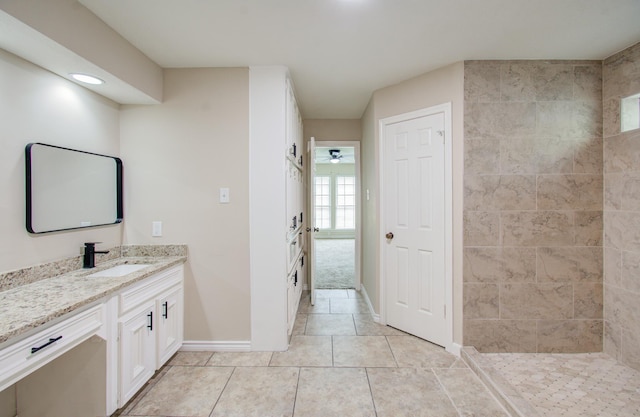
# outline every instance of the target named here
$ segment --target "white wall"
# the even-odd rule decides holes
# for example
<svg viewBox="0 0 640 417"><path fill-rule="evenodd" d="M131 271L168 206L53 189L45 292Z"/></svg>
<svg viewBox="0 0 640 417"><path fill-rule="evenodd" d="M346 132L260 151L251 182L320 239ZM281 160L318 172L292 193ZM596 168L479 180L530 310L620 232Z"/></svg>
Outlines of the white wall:
<svg viewBox="0 0 640 417"><path fill-rule="evenodd" d="M122 153L125 166L125 243L146 244L188 243L189 256L185 269L185 339L193 341L248 341L250 337L249 240L249 73L247 68L223 68L219 69L178 69L164 70L164 103L153 106L126 105L122 107L121 116ZM219 187L230 187L230 204L218 203ZM163 221L163 237L151 237L152 221Z"/></svg>
<svg viewBox="0 0 640 417"><path fill-rule="evenodd" d="M24 155L25 145L30 142L39 142L110 155L119 156L119 106L115 103L4 51L0 50L0 138L0 230L0 273L54 260L80 255L80 249L85 241L101 241L105 247L121 245L122 225L116 225L86 229L79 231L54 233L41 235L30 235L25 228L25 164Z"/></svg>

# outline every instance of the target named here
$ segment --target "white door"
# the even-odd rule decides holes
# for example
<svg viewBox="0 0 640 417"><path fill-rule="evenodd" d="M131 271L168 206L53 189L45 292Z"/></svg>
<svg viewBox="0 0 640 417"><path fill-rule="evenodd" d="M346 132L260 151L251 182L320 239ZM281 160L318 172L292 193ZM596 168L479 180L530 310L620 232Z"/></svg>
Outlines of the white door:
<svg viewBox="0 0 640 417"><path fill-rule="evenodd" d="M444 140L445 118L444 112L384 124L383 185L384 241L383 245L386 319L387 324L442 346L447 346L449 342L446 315L445 238L445 148Z"/></svg>
<svg viewBox="0 0 640 417"><path fill-rule="evenodd" d="M315 305L316 296L315 291L315 239L314 234L316 230L315 227L315 186L314 182L315 176L315 138L311 137L309 142L308 151L308 165L309 169L308 176L308 198L309 203L307 232L309 232L309 237L308 241L309 245L308 257L309 261L309 275L310 297L311 305Z"/></svg>

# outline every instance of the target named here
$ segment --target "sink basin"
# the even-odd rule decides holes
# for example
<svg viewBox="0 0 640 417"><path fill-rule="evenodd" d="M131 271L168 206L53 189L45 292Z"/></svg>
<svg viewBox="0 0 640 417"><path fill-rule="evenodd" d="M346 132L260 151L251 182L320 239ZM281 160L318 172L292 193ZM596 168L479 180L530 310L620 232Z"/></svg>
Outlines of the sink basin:
<svg viewBox="0 0 640 417"><path fill-rule="evenodd" d="M92 274L88 275L88 277L120 277L142 269L151 265L147 264L124 264L122 265L118 265L105 270L99 271Z"/></svg>

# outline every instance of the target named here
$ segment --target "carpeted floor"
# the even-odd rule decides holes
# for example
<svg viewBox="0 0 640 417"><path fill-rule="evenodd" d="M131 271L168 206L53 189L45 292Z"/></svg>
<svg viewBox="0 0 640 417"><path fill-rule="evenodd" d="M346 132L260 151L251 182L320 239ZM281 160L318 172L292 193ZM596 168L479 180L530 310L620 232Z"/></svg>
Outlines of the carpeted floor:
<svg viewBox="0 0 640 417"><path fill-rule="evenodd" d="M337 289L354 288L353 282L355 271L355 239L316 239L315 242L316 263L315 288L322 289Z"/></svg>

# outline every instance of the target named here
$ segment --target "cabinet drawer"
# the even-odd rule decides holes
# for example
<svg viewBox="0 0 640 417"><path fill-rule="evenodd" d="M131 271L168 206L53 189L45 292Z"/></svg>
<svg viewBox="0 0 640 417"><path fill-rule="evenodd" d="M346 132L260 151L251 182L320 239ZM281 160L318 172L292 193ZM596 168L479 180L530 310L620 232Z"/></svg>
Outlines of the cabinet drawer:
<svg viewBox="0 0 640 417"><path fill-rule="evenodd" d="M60 322L16 343L9 346L0 351L0 391L11 385L89 338L100 330L104 320L103 304L76 313Z"/></svg>
<svg viewBox="0 0 640 417"><path fill-rule="evenodd" d="M181 284L182 280L182 266L178 266L158 273L134 285L120 294L120 309L119 314L121 315L129 311L137 306L154 297L161 292L170 287Z"/></svg>

